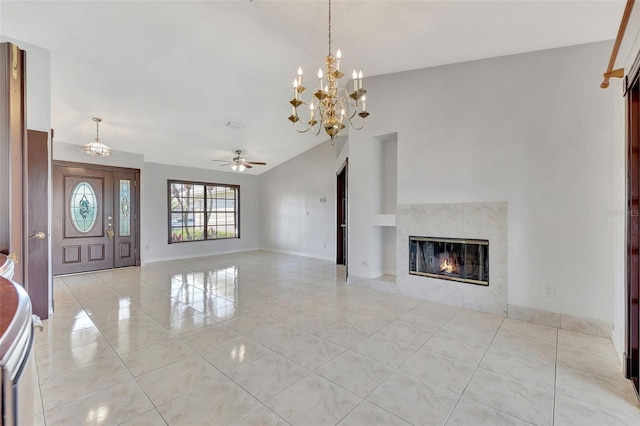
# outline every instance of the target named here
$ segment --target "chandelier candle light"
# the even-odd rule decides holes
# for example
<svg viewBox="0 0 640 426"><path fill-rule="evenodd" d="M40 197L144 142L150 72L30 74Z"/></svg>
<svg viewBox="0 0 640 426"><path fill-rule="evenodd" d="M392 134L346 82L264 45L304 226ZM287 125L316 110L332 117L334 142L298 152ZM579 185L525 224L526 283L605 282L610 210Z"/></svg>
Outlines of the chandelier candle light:
<svg viewBox="0 0 640 426"><path fill-rule="evenodd" d="M98 157L103 157L111 155L114 150L105 145L100 142L99 133L99 123L103 120L100 118L94 116L93 120L96 124L96 137L94 142L81 146L80 149L84 153Z"/></svg>
<svg viewBox="0 0 640 426"><path fill-rule="evenodd" d="M288 118L294 125L296 131L304 133L310 130L317 135L322 127L330 137L332 142L346 126L344 122L345 118L354 129L359 130L364 127L366 118L369 114L366 110L366 90L362 88L363 73L354 69L352 75L353 84L351 92L339 87L339 81L345 74L340 70L341 52L338 48L335 58L331 51L331 0L329 0L328 38L329 42L329 53L325 60L325 72L318 70L318 86L310 102L304 102L301 98L306 89L302 84L302 67L298 68L297 78L293 82L293 88L294 96L290 103L292 107L292 114ZM305 120L299 117L298 108L302 105L308 105L309 111L309 119ZM299 128L298 123L305 125ZM355 119L356 115L361 119ZM358 122L354 124L354 119ZM326 78L326 82L322 78Z"/></svg>

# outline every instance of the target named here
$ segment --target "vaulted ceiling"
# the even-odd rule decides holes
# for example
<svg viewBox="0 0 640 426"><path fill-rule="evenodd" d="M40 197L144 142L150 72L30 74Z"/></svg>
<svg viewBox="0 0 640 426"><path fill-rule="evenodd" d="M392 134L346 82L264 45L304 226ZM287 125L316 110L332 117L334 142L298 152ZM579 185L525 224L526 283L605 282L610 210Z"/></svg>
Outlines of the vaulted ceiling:
<svg viewBox="0 0 640 426"><path fill-rule="evenodd" d="M249 161L266 161L268 166L250 171L258 174L323 142L326 137L295 133L288 120L291 83L300 64L305 71L305 77L310 84L327 53L327 1L226 1L0 1L0 34L48 49L51 53L52 124L59 142L85 145L95 137L94 115L102 118L101 140L114 149L144 154L147 161L221 170L212 160L231 158L235 149L241 149ZM343 69L360 68L369 76L611 39L615 38L625 1L357 1L333 0L333 47L343 50ZM229 120L246 125L241 131L224 126ZM381 101L374 93L367 94L370 107ZM383 119L372 114L369 120Z"/></svg>

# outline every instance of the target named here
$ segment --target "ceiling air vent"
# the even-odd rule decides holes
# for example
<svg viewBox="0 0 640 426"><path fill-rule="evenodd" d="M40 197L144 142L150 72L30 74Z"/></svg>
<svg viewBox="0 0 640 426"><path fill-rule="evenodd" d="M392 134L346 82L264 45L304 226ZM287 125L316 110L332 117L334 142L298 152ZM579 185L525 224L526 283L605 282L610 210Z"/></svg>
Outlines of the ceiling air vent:
<svg viewBox="0 0 640 426"><path fill-rule="evenodd" d="M230 121L226 123L225 126L229 128L239 130L244 128L245 126L244 124L237 122Z"/></svg>

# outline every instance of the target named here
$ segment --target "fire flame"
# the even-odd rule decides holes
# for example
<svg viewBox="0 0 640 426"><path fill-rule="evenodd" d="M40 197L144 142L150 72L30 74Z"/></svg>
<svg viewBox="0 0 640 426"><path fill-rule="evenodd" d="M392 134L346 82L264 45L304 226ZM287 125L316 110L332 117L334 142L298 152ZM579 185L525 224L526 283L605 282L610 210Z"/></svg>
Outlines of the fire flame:
<svg viewBox="0 0 640 426"><path fill-rule="evenodd" d="M447 258L441 263L440 268L441 272L450 273L452 273L454 270L454 264L452 263L450 263L448 258Z"/></svg>

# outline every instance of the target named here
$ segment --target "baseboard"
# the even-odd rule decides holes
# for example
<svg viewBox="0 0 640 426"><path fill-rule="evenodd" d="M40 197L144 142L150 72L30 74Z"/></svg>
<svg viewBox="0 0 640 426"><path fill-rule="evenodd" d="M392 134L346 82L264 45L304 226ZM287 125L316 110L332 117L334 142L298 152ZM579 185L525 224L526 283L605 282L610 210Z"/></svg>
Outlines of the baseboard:
<svg viewBox="0 0 640 426"><path fill-rule="evenodd" d="M615 349L618 355L621 365L624 366L624 353L626 348L625 347L625 337L623 336L617 336L615 330L612 330L611 335L611 339L613 343ZM619 340L618 337L622 337L622 341Z"/></svg>
<svg viewBox="0 0 640 426"><path fill-rule="evenodd" d="M331 261L335 261L336 259L332 257L324 257L302 252L282 250L261 247L257 250L261 250L269 252L284 254L294 255L311 258L322 260Z"/></svg>
<svg viewBox="0 0 640 426"><path fill-rule="evenodd" d="M175 260L188 259L192 259L202 257L212 256L246 252L255 251L261 250L255 246L254 248L239 249L235 250L223 251L218 251L206 253L202 253L187 255L175 256L159 258L145 259L141 258L141 262L142 266L152 263L167 261Z"/></svg>

